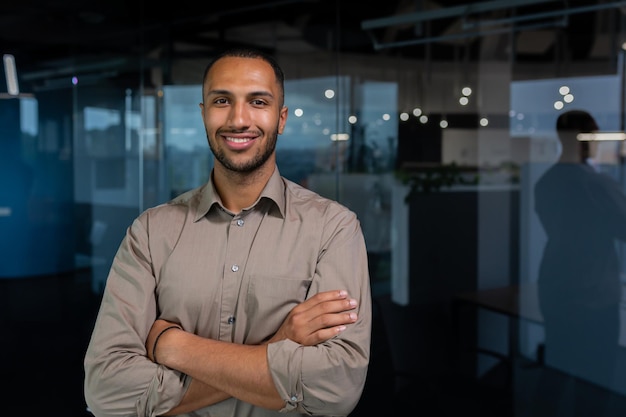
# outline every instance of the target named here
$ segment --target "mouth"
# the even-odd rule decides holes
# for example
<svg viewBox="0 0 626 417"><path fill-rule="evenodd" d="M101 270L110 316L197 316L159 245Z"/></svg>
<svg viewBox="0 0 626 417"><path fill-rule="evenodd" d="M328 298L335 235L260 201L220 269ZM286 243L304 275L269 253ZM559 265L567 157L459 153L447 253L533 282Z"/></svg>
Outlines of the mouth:
<svg viewBox="0 0 626 417"><path fill-rule="evenodd" d="M224 137L226 141L239 144L248 142L253 140L253 138L247 137L240 137L224 136Z"/></svg>
<svg viewBox="0 0 626 417"><path fill-rule="evenodd" d="M255 141L259 136L255 134L249 132L241 133L237 133L229 132L221 135L222 138L227 146L231 149L235 151L242 151L252 146Z"/></svg>

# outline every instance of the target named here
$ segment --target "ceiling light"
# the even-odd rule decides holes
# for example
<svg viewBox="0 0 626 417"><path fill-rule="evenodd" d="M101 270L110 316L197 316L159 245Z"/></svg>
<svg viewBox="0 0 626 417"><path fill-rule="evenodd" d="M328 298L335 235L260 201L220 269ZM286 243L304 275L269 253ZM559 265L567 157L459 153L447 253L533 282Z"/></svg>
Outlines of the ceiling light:
<svg viewBox="0 0 626 417"><path fill-rule="evenodd" d="M626 132L592 132L590 133L581 133L577 134L577 140L582 141L621 141L626 140Z"/></svg>
<svg viewBox="0 0 626 417"><path fill-rule="evenodd" d="M339 133L337 134L332 134L329 138L333 141L347 141L349 138L349 134L345 133Z"/></svg>
<svg viewBox="0 0 626 417"><path fill-rule="evenodd" d="M5 75L6 79L7 89L8 94L15 96L19 95L19 88L17 76L17 73L14 56L9 54L4 54L3 57Z"/></svg>

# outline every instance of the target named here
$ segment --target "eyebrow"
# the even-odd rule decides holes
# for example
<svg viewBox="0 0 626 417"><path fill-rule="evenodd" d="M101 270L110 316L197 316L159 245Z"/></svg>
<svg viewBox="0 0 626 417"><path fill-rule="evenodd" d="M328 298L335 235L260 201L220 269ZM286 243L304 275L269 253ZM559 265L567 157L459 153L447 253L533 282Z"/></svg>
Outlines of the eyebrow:
<svg viewBox="0 0 626 417"><path fill-rule="evenodd" d="M247 94L247 96L254 97L263 97L274 98L274 96L271 92L263 90L259 91L254 91ZM224 95L228 96L232 95L232 92L228 90L222 90L216 89L218 90L212 90L208 91L206 95L208 96L215 95Z"/></svg>

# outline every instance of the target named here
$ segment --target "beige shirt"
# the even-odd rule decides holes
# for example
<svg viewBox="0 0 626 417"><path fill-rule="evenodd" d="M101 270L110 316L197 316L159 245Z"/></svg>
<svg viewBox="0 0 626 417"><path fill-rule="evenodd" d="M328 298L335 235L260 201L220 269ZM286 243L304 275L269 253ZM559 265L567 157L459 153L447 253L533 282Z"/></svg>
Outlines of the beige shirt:
<svg viewBox="0 0 626 417"><path fill-rule="evenodd" d="M199 410L189 416L231 417L240 416L262 417L283 415L287 410L302 415L347 415L359 400L364 385L370 354L371 328L371 298L365 242L359 222L354 213L338 203L320 196L281 177L277 167L258 201L238 214L230 213L222 206L211 181L162 205L146 210L130 226L113 261L92 336L85 357L85 400L95 416L157 416L178 405L187 389L190 377L148 360L144 344L154 319L161 318L180 323L185 330L207 338L244 344L258 344L274 334L292 308L315 293L328 290L346 289L349 295L358 300L358 320L339 335L317 346L305 346L286 340L268 345L268 362L276 388L285 401L285 408L279 412L256 407L233 398Z"/></svg>

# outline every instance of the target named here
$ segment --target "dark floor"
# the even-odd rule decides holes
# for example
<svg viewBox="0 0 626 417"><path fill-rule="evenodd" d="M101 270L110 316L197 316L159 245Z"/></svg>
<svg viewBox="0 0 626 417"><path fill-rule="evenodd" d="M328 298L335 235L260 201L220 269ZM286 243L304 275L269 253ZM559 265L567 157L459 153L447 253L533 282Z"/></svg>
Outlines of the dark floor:
<svg viewBox="0 0 626 417"><path fill-rule="evenodd" d="M494 375L492 379L498 382L478 381L462 374L456 361L457 348L449 317L443 316L434 317L431 311L400 306L392 302L389 296L383 295L374 298L374 311L372 350L368 379L360 402L351 417L371 416L373 412L383 416L410 416L423 415L443 417L456 417L469 413L486 417L502 417L513 416L510 389L505 383L507 375Z"/></svg>
<svg viewBox="0 0 626 417"><path fill-rule="evenodd" d="M564 406L558 405L550 392L538 396L535 388L546 371L533 363L517 363L514 371L504 362L479 379L468 376L458 361L458 347L447 316L396 305L383 291L375 296L371 365L367 382L361 401L350 417L368 416L376 414L387 417L397 415L459 416L470 413L484 417L586 416L573 412L574 400L563 399ZM82 361L100 299L91 289L90 271L84 270L64 275L14 279L0 279L0 303L3 334L0 350L4 369L3 375L5 400L0 416L41 417L89 417L83 399L83 372ZM599 410L604 404L609 411L605 413L593 412L589 417L626 416L626 401L624 397L588 387L582 397L575 390L573 395L585 400L592 410ZM557 373L551 375L551 387L568 386L568 379Z"/></svg>
<svg viewBox="0 0 626 417"><path fill-rule="evenodd" d="M0 279L0 303L3 334L0 350L4 368L3 379L8 390L3 391L5 399L0 416L42 417L86 417L91 415L86 410L82 395L83 371L82 360L100 299L90 291L90 276L88 270L74 273L54 276L12 279Z"/></svg>

